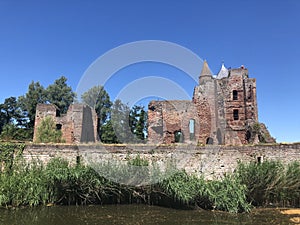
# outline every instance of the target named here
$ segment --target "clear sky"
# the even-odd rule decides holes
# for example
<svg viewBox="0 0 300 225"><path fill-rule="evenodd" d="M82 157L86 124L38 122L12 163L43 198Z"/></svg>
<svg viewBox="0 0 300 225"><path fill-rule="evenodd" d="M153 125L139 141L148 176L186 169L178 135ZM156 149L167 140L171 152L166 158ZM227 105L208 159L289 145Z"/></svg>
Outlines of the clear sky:
<svg viewBox="0 0 300 225"><path fill-rule="evenodd" d="M267 125L273 136L280 142L291 142L300 141L300 119L299 115L300 107L300 94L299 90L300 78L300 1L296 0L251 0L206 0L184 1L178 0L125 1L119 0L95 1L90 0L75 1L30 1L0 0L0 74L1 78L0 95L1 104L7 97L13 96L17 97L26 93L30 81L39 81L45 88L62 75L68 77L68 83L75 90L82 76L91 63L106 52L120 45L135 41L148 40L160 40L172 42L185 47L197 54L201 59L206 59L213 73L217 73L223 60L227 67L238 67L243 64L249 69L249 76L257 79L257 94L259 113L259 120ZM134 79L138 79L139 75L146 72L150 75L162 75L176 80L180 73L172 68L158 64L144 63L131 68L125 68L115 80L121 82L127 79L128 73L134 74ZM181 84L192 93L194 84L187 80L180 80ZM109 93L113 98L117 95L116 90L108 88Z"/></svg>

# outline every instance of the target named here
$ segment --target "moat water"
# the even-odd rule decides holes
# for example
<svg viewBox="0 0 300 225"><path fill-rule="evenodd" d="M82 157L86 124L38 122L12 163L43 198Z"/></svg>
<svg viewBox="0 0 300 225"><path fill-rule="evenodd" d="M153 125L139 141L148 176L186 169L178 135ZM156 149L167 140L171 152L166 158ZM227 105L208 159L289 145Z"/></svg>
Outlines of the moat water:
<svg viewBox="0 0 300 225"><path fill-rule="evenodd" d="M196 224L205 224L222 225L227 224L233 225L238 224L249 225L292 224L287 215L282 215L279 210L273 209L256 209L249 213L243 213L235 214L223 212L218 212L199 210L183 210L173 209L155 206L139 205L106 205L104 206L64 206L42 207L29 207L13 209L0 209L0 224L7 225L73 225L114 224L161 224L180 225L185 224L189 225Z"/></svg>

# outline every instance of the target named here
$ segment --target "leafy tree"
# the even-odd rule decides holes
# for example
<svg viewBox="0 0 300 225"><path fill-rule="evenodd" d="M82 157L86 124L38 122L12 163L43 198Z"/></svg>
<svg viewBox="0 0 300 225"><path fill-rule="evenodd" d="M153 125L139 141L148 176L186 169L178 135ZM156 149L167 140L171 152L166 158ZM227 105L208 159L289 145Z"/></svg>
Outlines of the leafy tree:
<svg viewBox="0 0 300 225"><path fill-rule="evenodd" d="M61 113L66 113L71 103L74 101L76 94L73 92L71 87L67 85L67 78L63 76L62 77L56 80L55 80L54 84L48 86L46 90L47 102L54 104L59 108Z"/></svg>
<svg viewBox="0 0 300 225"><path fill-rule="evenodd" d="M8 97L10 98L6 98L3 104L0 105L1 114L4 125L6 124L10 124L8 123L13 122L14 119L18 119L19 115L18 115L19 113L17 105L17 102L15 97Z"/></svg>
<svg viewBox="0 0 300 225"><path fill-rule="evenodd" d="M141 141L145 140L146 128L146 122L147 118L146 117L146 113L143 106L137 106L135 105L130 111L129 122L129 126L130 124L131 131L135 136L136 141L140 142Z"/></svg>
<svg viewBox="0 0 300 225"><path fill-rule="evenodd" d="M138 139L143 140L145 140L147 133L147 113L144 109L144 107L142 107L140 111L139 116L138 122L136 126L136 131L135 133Z"/></svg>
<svg viewBox="0 0 300 225"><path fill-rule="evenodd" d="M118 138L118 142L123 143L127 143L132 141L132 136L129 124L129 120L130 108L119 99L117 99L113 104L111 110L111 121L115 133Z"/></svg>
<svg viewBox="0 0 300 225"><path fill-rule="evenodd" d="M45 103L46 101L46 92L43 86L38 82L36 82L32 81L28 88L28 89L27 93L23 96L19 96L18 101L19 105L26 117L28 117L28 128L34 128L35 117L36 111L36 107L38 103Z"/></svg>
<svg viewBox="0 0 300 225"><path fill-rule="evenodd" d="M103 129L102 126L106 123L110 113L110 109L112 105L112 103L110 100L109 94L106 91L103 86L99 85L93 87L86 92L81 95L81 98L83 102L84 103L95 109L96 112L98 117L98 133L100 134ZM108 126L103 127L108 129Z"/></svg>
<svg viewBox="0 0 300 225"><path fill-rule="evenodd" d="M29 140L32 135L32 133L30 130L26 129L27 120L22 111L15 97L11 97L6 99L5 99L4 103L0 105L0 130L1 134L0 138L2 139L9 140Z"/></svg>
<svg viewBox="0 0 300 225"><path fill-rule="evenodd" d="M2 131L3 127L6 123L6 120L4 112L2 112L2 104L0 104L0 134Z"/></svg>
<svg viewBox="0 0 300 225"><path fill-rule="evenodd" d="M118 138L115 133L112 123L113 122L109 120L108 122L101 126L100 135L100 140L104 143L111 144L115 143L119 143Z"/></svg>
<svg viewBox="0 0 300 225"><path fill-rule="evenodd" d="M10 123L8 124L6 124L3 128L0 137L1 139L7 141L16 140L20 140L24 141L27 140L31 140L33 135L33 131L32 129L22 128L18 127L16 124Z"/></svg>
<svg viewBox="0 0 300 225"><path fill-rule="evenodd" d="M57 131L55 122L49 115L42 120L40 124L37 128L37 135L36 142L40 142L47 143L51 142L56 143L64 142L64 140L62 138L62 134L61 130L58 130Z"/></svg>
<svg viewBox="0 0 300 225"><path fill-rule="evenodd" d="M2 127L6 125L7 124L14 123L19 126L21 126L25 123L25 119L23 115L22 116L22 112L20 109L17 101L15 97L8 97L10 98L6 98L3 104L0 104L0 130L2 130Z"/></svg>

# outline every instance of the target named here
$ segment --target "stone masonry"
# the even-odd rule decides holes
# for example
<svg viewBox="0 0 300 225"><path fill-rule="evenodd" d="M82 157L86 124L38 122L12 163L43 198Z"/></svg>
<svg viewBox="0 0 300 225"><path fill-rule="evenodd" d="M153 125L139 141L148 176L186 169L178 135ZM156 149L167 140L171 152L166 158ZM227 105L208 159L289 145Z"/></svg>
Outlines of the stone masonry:
<svg viewBox="0 0 300 225"><path fill-rule="evenodd" d="M221 178L226 174L232 173L236 168L239 162L255 162L260 163L264 161L279 161L286 164L296 161L300 162L300 143L294 143L292 144L274 144L234 146L216 146L212 145L206 146L194 146L191 150L191 145L187 144L167 145L156 146L144 145L131 146L123 145L81 144L76 145L60 144L27 144L23 152L24 159L28 162L33 160L47 164L52 159L56 157L63 158L73 165L79 162L86 164L91 163L90 159L94 159L98 164L111 162L112 159L122 163L127 164L129 158L133 159L138 156L145 160L149 161L149 165L158 165L160 169L163 169L172 162L176 162L177 169L184 169L190 174L202 175L207 179L217 179Z"/></svg>
<svg viewBox="0 0 300 225"><path fill-rule="evenodd" d="M248 70L243 66L236 69L227 69L223 64L218 74L213 76L205 60L203 66L199 79L199 85L194 88L193 100L189 101L150 101L148 109L148 139L150 143L163 143L168 144L178 142L203 144L224 145L242 145L251 143L266 142L275 142L267 130L265 125L258 122L258 115L256 95L256 79L248 77Z"/></svg>
<svg viewBox="0 0 300 225"><path fill-rule="evenodd" d="M34 136L33 141L35 142L37 139L37 129L42 121L45 117L49 116L55 121L57 129L62 131L62 138L66 141L64 142L69 143L94 142L98 140L97 135L97 115L94 109L82 104L71 104L66 114L60 114L59 109L55 105L51 104L38 104L36 110L35 124L34 131Z"/></svg>

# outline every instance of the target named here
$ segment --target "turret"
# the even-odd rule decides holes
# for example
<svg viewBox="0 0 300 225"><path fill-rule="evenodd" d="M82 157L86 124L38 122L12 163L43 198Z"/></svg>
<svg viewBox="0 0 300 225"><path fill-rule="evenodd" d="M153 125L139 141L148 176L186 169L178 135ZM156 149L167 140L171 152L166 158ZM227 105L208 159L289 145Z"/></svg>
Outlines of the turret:
<svg viewBox="0 0 300 225"><path fill-rule="evenodd" d="M228 70L224 65L224 64L223 62L220 70L218 74L217 75L216 79L221 79L227 77L228 77L229 71Z"/></svg>
<svg viewBox="0 0 300 225"><path fill-rule="evenodd" d="M199 83L200 85L206 82L207 81L212 80L213 76L212 78L212 74L210 69L206 60L204 60L202 70L199 77Z"/></svg>

